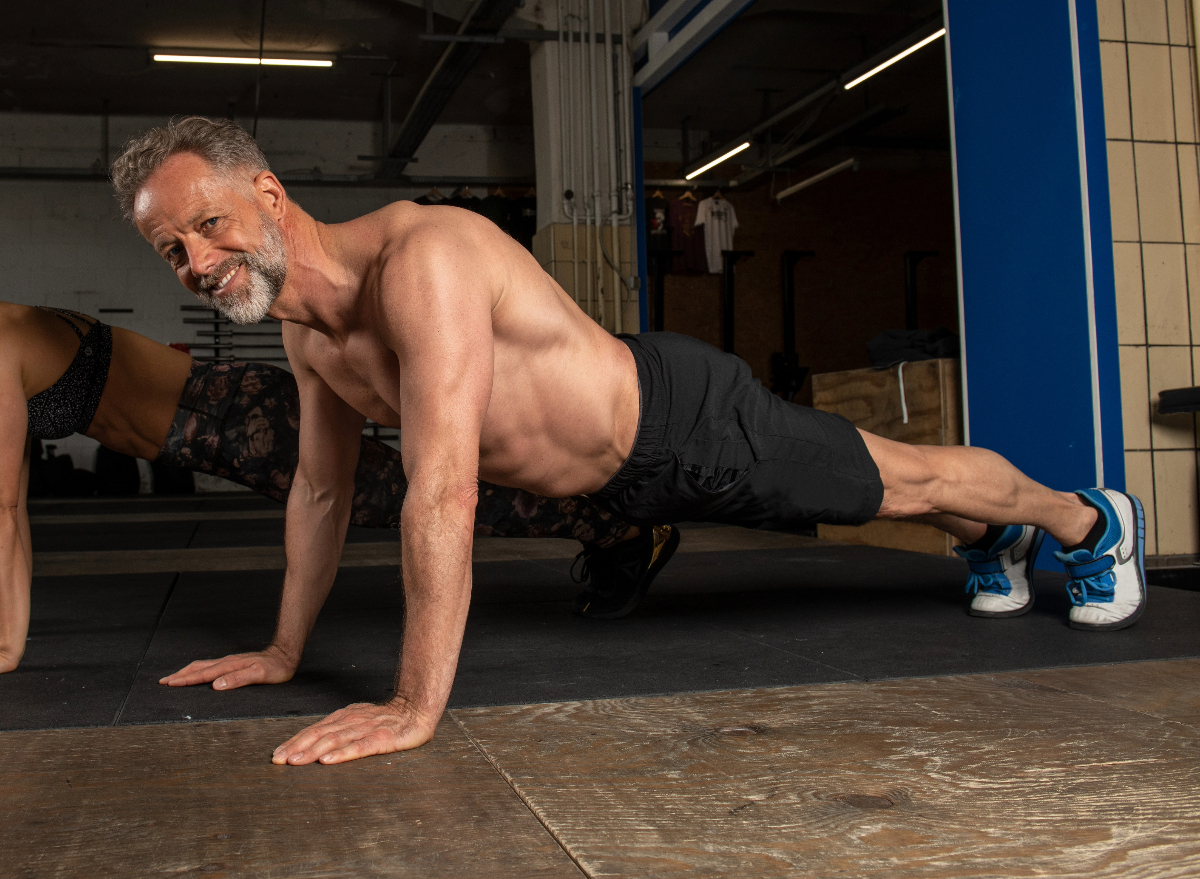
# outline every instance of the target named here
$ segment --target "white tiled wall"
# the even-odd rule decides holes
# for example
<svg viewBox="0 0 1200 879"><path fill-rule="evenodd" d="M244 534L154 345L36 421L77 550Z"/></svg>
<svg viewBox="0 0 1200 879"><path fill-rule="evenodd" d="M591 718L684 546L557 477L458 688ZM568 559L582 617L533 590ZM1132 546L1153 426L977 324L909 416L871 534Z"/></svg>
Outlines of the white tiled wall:
<svg viewBox="0 0 1200 879"><path fill-rule="evenodd" d="M1155 409L1159 390L1200 384L1200 171L1197 160L1198 140L1194 35L1189 0L1098 0L1114 247L1127 486L1142 498L1147 511L1147 552L1163 556L1200 553L1200 525L1197 508L1197 436L1195 415L1158 416Z"/></svg>

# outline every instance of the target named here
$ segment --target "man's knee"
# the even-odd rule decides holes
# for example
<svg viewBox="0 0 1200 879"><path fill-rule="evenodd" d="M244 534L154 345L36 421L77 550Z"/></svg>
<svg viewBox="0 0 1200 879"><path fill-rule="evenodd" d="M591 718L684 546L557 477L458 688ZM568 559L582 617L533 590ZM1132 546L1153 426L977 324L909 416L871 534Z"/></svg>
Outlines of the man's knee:
<svg viewBox="0 0 1200 879"><path fill-rule="evenodd" d="M885 439L863 431L862 436L879 471L885 494L877 516L885 518L903 518L922 515L935 511L934 501L938 484L944 477L944 468L939 467L932 451L935 447L916 446Z"/></svg>

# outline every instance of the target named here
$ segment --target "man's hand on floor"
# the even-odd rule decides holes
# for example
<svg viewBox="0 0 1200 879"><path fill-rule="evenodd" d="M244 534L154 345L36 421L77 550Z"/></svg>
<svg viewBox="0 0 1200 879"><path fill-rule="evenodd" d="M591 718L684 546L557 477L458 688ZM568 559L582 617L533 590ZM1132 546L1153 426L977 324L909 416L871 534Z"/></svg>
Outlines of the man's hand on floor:
<svg viewBox="0 0 1200 879"><path fill-rule="evenodd" d="M189 686L211 682L215 690L228 690L254 684L271 684L284 683L292 678L298 663L273 646L263 651L232 655L217 660L200 660L191 663L176 673L160 679L159 683L175 687Z"/></svg>
<svg viewBox="0 0 1200 879"><path fill-rule="evenodd" d="M394 700L384 705L353 704L330 715L323 720L302 731L275 750L271 762L281 765L302 765L316 762L334 764L373 755L386 754L419 747L432 739L440 717L428 718L411 707L407 702Z"/></svg>

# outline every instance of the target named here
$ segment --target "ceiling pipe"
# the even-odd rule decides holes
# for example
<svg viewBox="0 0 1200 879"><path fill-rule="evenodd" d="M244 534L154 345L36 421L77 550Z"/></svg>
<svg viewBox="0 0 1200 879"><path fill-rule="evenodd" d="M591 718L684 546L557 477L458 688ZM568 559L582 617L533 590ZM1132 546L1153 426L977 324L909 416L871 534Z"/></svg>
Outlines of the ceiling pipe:
<svg viewBox="0 0 1200 879"><path fill-rule="evenodd" d="M787 197L839 173L848 169L858 170L859 162L857 158L851 158L829 168L779 192L774 197L777 204Z"/></svg>

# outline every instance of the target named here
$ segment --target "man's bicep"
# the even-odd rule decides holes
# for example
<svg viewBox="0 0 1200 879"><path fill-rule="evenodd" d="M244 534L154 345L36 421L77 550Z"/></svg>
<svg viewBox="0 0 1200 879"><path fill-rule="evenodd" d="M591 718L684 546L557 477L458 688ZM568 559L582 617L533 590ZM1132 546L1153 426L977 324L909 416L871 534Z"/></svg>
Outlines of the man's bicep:
<svg viewBox="0 0 1200 879"><path fill-rule="evenodd" d="M398 363L402 455L410 482L425 465L451 469L459 479L468 468L472 478L477 475L480 435L492 392L494 356L490 300L476 278L472 280L449 268L439 276L399 292L388 311Z"/></svg>
<svg viewBox="0 0 1200 879"><path fill-rule="evenodd" d="M360 438L366 419L346 403L314 372L297 371L296 377L301 413L298 446L297 478L313 485L322 487L345 482L351 478L358 459Z"/></svg>

